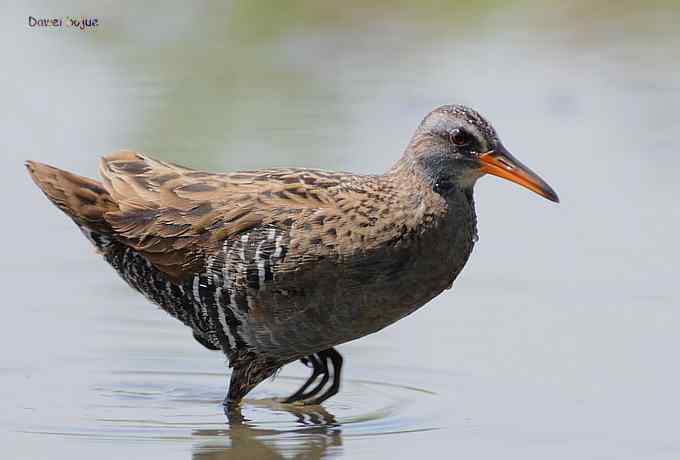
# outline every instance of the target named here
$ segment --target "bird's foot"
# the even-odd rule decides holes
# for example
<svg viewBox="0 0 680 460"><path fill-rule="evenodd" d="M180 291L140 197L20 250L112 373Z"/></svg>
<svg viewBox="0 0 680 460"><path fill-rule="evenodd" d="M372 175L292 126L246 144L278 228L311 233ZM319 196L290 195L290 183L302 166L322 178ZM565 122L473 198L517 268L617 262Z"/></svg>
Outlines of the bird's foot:
<svg viewBox="0 0 680 460"><path fill-rule="evenodd" d="M340 385L341 371L343 360L342 356L335 349L331 348L302 359L303 364L310 366L313 370L311 375L300 388L294 394L283 400L284 403L292 404L293 403L304 405L317 405L338 393ZM320 375L320 380L313 389L306 391L316 380ZM321 392L330 380L332 385L325 392Z"/></svg>

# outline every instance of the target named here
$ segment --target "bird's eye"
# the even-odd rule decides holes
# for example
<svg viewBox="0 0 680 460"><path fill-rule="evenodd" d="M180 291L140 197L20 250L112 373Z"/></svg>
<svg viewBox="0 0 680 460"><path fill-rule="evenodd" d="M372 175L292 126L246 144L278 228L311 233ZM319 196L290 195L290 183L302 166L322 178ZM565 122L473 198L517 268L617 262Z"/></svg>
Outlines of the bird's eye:
<svg viewBox="0 0 680 460"><path fill-rule="evenodd" d="M470 134L463 130L457 129L449 134L450 139L452 143L458 146L464 146L470 144L471 140L472 140Z"/></svg>

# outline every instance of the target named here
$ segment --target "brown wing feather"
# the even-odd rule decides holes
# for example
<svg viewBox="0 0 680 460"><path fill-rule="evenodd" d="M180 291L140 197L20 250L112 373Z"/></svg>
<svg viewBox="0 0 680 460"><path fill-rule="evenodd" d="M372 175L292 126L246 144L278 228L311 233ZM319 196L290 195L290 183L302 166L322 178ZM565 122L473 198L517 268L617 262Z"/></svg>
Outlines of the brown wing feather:
<svg viewBox="0 0 680 460"><path fill-rule="evenodd" d="M156 160L134 152L122 151L103 158L100 168L104 186L117 205L117 209L105 213L105 219L124 242L144 254L155 266L175 278L189 276L204 264L206 256L218 249L221 241L260 225L291 226L289 217L294 213L309 215L323 209L333 212L338 206L329 190L342 182L327 173L317 174L310 170L295 170L285 169L250 171L230 174L207 173Z"/></svg>
<svg viewBox="0 0 680 460"><path fill-rule="evenodd" d="M208 173L153 159L132 151L121 151L103 159L101 165L102 183L34 162L26 163L33 178L50 199L80 225L110 236L144 255L154 266L176 280L188 278L205 270L207 259L219 253L224 241L244 232L273 227L284 229L290 256L285 269L294 270L308 262L331 255L343 258L367 251L416 231L420 223L433 221L432 212L445 212L442 203L425 203L422 198L430 195L414 193L387 177L365 176L305 169L276 169L223 173Z"/></svg>

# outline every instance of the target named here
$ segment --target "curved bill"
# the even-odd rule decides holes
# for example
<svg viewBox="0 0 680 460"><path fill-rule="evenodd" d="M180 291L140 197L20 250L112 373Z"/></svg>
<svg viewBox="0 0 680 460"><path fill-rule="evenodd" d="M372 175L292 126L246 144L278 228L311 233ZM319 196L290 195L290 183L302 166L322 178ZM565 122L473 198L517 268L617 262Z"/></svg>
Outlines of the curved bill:
<svg viewBox="0 0 680 460"><path fill-rule="evenodd" d="M509 153L501 143L495 150L482 154L479 158L482 164L481 172L490 174L507 179L520 185L554 202L559 202L558 194L541 178Z"/></svg>

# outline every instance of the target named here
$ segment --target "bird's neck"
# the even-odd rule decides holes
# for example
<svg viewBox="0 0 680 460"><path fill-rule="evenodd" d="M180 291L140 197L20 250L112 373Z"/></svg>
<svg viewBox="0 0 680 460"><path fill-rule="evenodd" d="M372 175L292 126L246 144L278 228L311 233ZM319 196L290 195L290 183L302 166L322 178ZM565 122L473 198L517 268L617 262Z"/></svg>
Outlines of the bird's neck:
<svg viewBox="0 0 680 460"><path fill-rule="evenodd" d="M451 220L455 221L464 220L469 224L472 232L471 238L476 241L477 235L477 222L473 194L474 181L470 183L462 182L440 171L427 170L408 150L403 155L386 174L394 183L399 184L407 195L404 200L415 220L422 224L432 220L447 221Z"/></svg>
<svg viewBox="0 0 680 460"><path fill-rule="evenodd" d="M433 193L439 195L445 199L457 199L464 198L470 205L474 207L473 198L473 188L478 176L471 179L468 177L457 177L452 172L440 167L436 168L428 168L427 165L420 162L407 150L397 163L396 162L384 176L391 178L397 183L406 184L415 190L426 194Z"/></svg>
<svg viewBox="0 0 680 460"><path fill-rule="evenodd" d="M476 222L473 195L473 184L462 184L445 174L436 174L426 169L410 155L407 151L397 163L384 175L385 179L393 184L392 186L399 195L406 210L420 223L434 219L447 219L455 217L450 215L453 210L457 215L457 219L467 215Z"/></svg>
<svg viewBox="0 0 680 460"><path fill-rule="evenodd" d="M436 294L449 287L466 262L473 248L477 238L476 221L472 186L464 187L454 183L450 188L437 188L437 178L427 174L418 164L406 156L399 161L383 176L391 183L399 205L404 225L401 231L404 251L412 251L409 257L419 258L427 268L419 281L423 283L431 283L431 293Z"/></svg>

